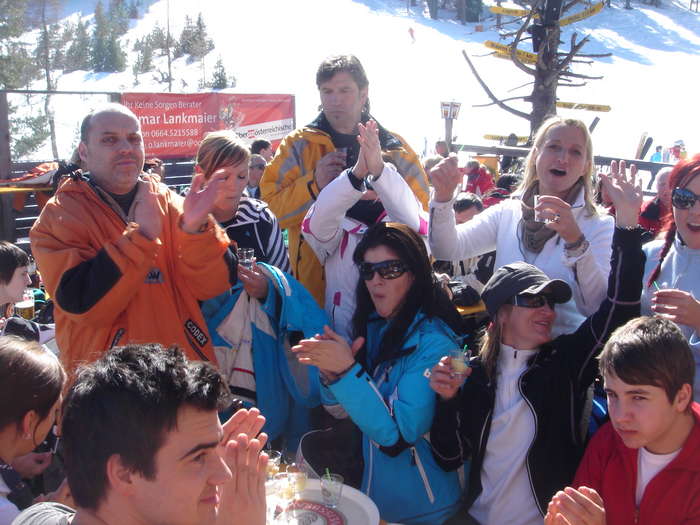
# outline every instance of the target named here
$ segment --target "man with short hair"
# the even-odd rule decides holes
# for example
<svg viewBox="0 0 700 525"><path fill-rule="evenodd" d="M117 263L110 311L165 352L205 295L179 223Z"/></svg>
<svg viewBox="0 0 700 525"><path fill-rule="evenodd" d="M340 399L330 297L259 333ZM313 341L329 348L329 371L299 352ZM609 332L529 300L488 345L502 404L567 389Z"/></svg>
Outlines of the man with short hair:
<svg viewBox="0 0 700 525"><path fill-rule="evenodd" d="M251 154L256 155L261 155L267 163L272 159L274 154L271 143L264 139L256 139L251 145Z"/></svg>
<svg viewBox="0 0 700 525"><path fill-rule="evenodd" d="M700 405L693 402L694 358L686 339L674 322L658 317L641 317L630 321L614 332L599 357L599 366L604 378L611 421L599 429L589 444L572 485L556 494L549 505L545 525L625 525L630 524L649 525L700 524Z"/></svg>
<svg viewBox="0 0 700 525"><path fill-rule="evenodd" d="M261 182L262 197L279 219L281 227L288 229L289 249L293 274L312 294L323 307L325 286L323 268L310 246L304 242L301 233L302 220L322 189L343 171L355 165L359 155L358 123L366 124L370 119L368 93L369 82L361 63L354 55L340 55L326 58L317 69L316 82L321 98L322 110L315 120L303 128L295 130L282 141L271 163L266 169ZM379 126L379 138L384 160L393 164L427 211L428 182L418 157L401 137Z"/></svg>
<svg viewBox="0 0 700 525"><path fill-rule="evenodd" d="M64 463L71 495L76 504L76 510L54 503L41 503L26 510L14 520L15 525L105 525L265 525L265 487L267 456L259 453L267 440L265 434L256 437L265 420L256 409L239 411L222 426L217 413L230 404L230 393L221 375L208 363L189 361L178 348L164 349L161 345L147 344L115 348L93 363L81 369L63 404L61 428Z"/></svg>
<svg viewBox="0 0 700 525"><path fill-rule="evenodd" d="M214 175L203 190L203 175L194 176L190 193L184 199L141 172L144 162L144 145L139 121L131 111L119 104L109 104L92 112L83 119L79 149L84 173L77 172L62 181L55 195L46 205L30 232L32 249L46 286L55 303L56 337L62 362L69 373L82 361L93 361L110 347L131 342L155 342L180 345L190 358L215 361L215 356L198 303L227 291L236 278L228 238L210 214L224 174Z"/></svg>
<svg viewBox="0 0 700 525"><path fill-rule="evenodd" d="M267 163L263 156L259 154L252 154L249 160L249 180L245 190L247 195L252 198L261 199L260 187L259 185Z"/></svg>

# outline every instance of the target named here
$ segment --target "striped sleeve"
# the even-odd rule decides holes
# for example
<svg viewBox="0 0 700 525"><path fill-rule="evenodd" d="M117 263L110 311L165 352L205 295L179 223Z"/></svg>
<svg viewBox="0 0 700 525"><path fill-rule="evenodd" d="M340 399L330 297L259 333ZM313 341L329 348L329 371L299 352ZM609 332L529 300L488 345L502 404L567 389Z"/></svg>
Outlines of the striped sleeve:
<svg viewBox="0 0 700 525"><path fill-rule="evenodd" d="M275 266L288 273L291 273L291 267L289 261L287 246L285 246L283 236L276 217L267 206L263 211L265 219L269 221L271 226L266 251L268 258L269 264Z"/></svg>

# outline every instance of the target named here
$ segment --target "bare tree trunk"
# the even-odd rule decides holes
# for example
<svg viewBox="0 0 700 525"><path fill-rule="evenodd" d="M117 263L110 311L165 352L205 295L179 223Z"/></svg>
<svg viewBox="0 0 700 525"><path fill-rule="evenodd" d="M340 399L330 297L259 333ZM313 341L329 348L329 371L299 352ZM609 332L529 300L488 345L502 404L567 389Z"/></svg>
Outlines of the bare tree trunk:
<svg viewBox="0 0 700 525"><path fill-rule="evenodd" d="M47 1L43 0L41 7L41 20L44 43L42 54L46 83L46 90L51 91L54 89L52 84L51 77L50 48L49 46L50 40L48 24L46 13ZM50 107L50 96L47 92L45 99L44 109L49 125L50 137L53 156L55 160L59 159L56 137L54 117Z"/></svg>
<svg viewBox="0 0 700 525"><path fill-rule="evenodd" d="M531 138L535 134L544 120L551 116L556 115L556 96L558 77L558 59L557 50L559 45L560 31L559 26L547 27L545 39L542 43L535 70L535 80L531 97L532 109L530 120Z"/></svg>

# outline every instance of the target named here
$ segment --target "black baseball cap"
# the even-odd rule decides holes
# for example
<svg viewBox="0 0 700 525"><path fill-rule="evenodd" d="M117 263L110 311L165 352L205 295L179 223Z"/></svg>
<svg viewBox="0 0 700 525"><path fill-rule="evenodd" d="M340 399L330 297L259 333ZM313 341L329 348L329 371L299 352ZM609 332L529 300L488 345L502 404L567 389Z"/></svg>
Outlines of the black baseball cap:
<svg viewBox="0 0 700 525"><path fill-rule="evenodd" d="M505 265L496 270L483 289L481 297L485 304L489 315L494 318L499 308L504 304L509 303L512 298L520 294L539 294L546 290L547 294L553 297L556 303L563 303L569 301L572 296L571 288L565 281L558 279L549 279L547 275L538 268L530 264L521 261Z"/></svg>

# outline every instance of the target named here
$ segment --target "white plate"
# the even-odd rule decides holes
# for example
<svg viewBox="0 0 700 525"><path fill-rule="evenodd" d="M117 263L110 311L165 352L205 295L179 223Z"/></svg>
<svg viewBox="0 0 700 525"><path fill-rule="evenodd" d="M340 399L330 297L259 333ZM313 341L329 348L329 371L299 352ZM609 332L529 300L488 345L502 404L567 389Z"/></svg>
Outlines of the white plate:
<svg viewBox="0 0 700 525"><path fill-rule="evenodd" d="M340 503L335 510L345 519L344 525L378 525L380 520L378 509L372 500L364 494L348 485L344 485ZM310 523L314 525L325 525L326 520L315 513L301 510L293 512L297 516L291 516L288 522L292 525L305 525ZM301 500L321 503L323 502L319 479L308 479L306 487L301 496ZM275 524L283 524L288 523L284 514L275 519Z"/></svg>

